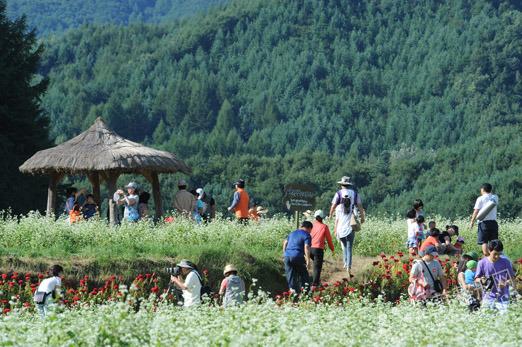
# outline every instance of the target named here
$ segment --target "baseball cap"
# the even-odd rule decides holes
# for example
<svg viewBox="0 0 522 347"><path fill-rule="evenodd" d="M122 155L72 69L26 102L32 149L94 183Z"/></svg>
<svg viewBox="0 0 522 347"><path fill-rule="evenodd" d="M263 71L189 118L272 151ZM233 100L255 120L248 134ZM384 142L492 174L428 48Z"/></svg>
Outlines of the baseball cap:
<svg viewBox="0 0 522 347"><path fill-rule="evenodd" d="M178 182L178 186L187 186L187 182L183 179L180 179Z"/></svg>
<svg viewBox="0 0 522 347"><path fill-rule="evenodd" d="M428 246L424 251L420 252L422 256L429 254L433 256L437 256L438 254L436 247L432 246Z"/></svg>
<svg viewBox="0 0 522 347"><path fill-rule="evenodd" d="M323 219L325 218L325 214L323 210L316 210L314 213L314 217L321 217Z"/></svg>

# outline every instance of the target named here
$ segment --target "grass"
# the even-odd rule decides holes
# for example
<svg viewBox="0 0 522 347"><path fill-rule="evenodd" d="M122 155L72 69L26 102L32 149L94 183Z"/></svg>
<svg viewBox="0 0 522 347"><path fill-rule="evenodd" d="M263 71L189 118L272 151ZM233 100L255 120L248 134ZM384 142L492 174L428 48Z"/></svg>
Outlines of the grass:
<svg viewBox="0 0 522 347"><path fill-rule="evenodd" d="M221 220L200 227L187 220L181 220L174 223L155 225L145 222L112 228L103 221L84 222L69 227L63 220L55 220L33 214L18 219L5 215L0 220L0 270L42 271L51 263L58 262L64 264L72 276L87 274L95 278L115 273L130 277L143 272L157 272L183 258L190 259L211 272L211 279L218 280L222 269L229 262L236 264L246 278L257 278L267 290L278 290L284 287L281 245L282 241L291 230L295 229L295 224L287 219L279 218L265 220L260 223L243 226L233 222ZM369 218L362 231L357 233L354 250L356 256L375 256L382 252L390 254L405 249L406 221ZM506 254L513 260L522 257L522 220L500 221L500 237L504 242ZM476 230L466 230L467 220L451 221L461 227L461 235L466 238L465 250L481 251L476 242ZM451 222L440 218L436 218L439 227ZM341 254L337 251L335 257L340 258Z"/></svg>

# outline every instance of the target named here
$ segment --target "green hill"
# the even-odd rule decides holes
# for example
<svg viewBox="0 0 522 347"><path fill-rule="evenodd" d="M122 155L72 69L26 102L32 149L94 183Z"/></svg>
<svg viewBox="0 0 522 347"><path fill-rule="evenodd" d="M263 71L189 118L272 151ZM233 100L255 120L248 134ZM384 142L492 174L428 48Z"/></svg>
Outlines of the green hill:
<svg viewBox="0 0 522 347"><path fill-rule="evenodd" d="M9 17L19 17L24 14L28 17L28 25L37 29L38 34L45 35L53 33L60 33L68 29L91 23L102 24L110 23L124 25L140 22L156 23L163 22L170 22L181 19L199 12L203 12L214 6L224 4L228 0L7 0L7 8Z"/></svg>
<svg viewBox="0 0 522 347"><path fill-rule="evenodd" d="M41 72L52 81L42 102L51 119L53 138L60 142L88 127L100 115L121 135L175 152L194 166L193 184L206 185L224 208L231 194L230 183L239 176L246 178L255 199L275 210L282 210L282 184L296 181L317 183L323 193L319 201L325 208L341 175L348 174L354 177L370 213L404 213L414 198L423 198L428 211L450 216L469 214L481 183L488 180L498 189L503 217L522 215L522 148L521 129L522 15L519 1L399 1L289 1L239 1L179 23L159 25L134 24L127 27L108 25L90 25L68 32L64 37L48 39ZM165 189L173 188L173 177L162 178Z"/></svg>

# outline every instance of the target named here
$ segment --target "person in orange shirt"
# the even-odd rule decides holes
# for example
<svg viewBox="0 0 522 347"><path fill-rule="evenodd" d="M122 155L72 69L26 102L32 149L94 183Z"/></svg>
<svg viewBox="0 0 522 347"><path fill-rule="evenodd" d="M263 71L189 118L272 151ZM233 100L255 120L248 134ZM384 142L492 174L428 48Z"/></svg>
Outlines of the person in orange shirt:
<svg viewBox="0 0 522 347"><path fill-rule="evenodd" d="M328 225L324 224L322 220L326 217L322 210L317 210L314 214L315 221L313 223L313 227L311 233L312 242L311 243L311 257L313 261L313 278L312 285L316 286L320 285L320 278L324 259L325 239L328 243L328 245L333 254L334 248L330 231Z"/></svg>
<svg viewBox="0 0 522 347"><path fill-rule="evenodd" d="M440 234L440 230L436 228L435 228L430 231L430 236L428 236L424 242L423 241L419 250L420 252L424 252L429 246L432 246L436 248L436 249L440 249L441 245L438 238Z"/></svg>
<svg viewBox="0 0 522 347"><path fill-rule="evenodd" d="M72 224L77 222L81 220L81 216L80 205L77 203L76 202L73 206L73 207L69 213L69 223Z"/></svg>
<svg viewBox="0 0 522 347"><path fill-rule="evenodd" d="M239 179L235 184L236 190L233 197L233 201L231 205L227 210L231 212L234 211L236 217L239 222L245 224L249 221L249 196L245 189L245 180Z"/></svg>

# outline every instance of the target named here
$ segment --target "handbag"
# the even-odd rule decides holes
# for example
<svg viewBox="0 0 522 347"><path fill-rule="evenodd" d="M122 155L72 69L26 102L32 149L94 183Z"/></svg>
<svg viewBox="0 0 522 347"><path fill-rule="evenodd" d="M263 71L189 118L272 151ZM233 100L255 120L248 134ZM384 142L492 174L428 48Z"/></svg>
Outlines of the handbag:
<svg viewBox="0 0 522 347"><path fill-rule="evenodd" d="M361 230L361 224L358 217L352 212L350 224L352 229L352 231L356 232Z"/></svg>
<svg viewBox="0 0 522 347"><path fill-rule="evenodd" d="M34 295L34 300L35 304L37 304L41 305L45 304L45 302L50 293L36 291Z"/></svg>
<svg viewBox="0 0 522 347"><path fill-rule="evenodd" d="M435 280L430 270L424 260L422 260L422 261L430 276L434 284L434 288L433 288L437 293L441 293L443 292L443 288L442 283L439 279Z"/></svg>

